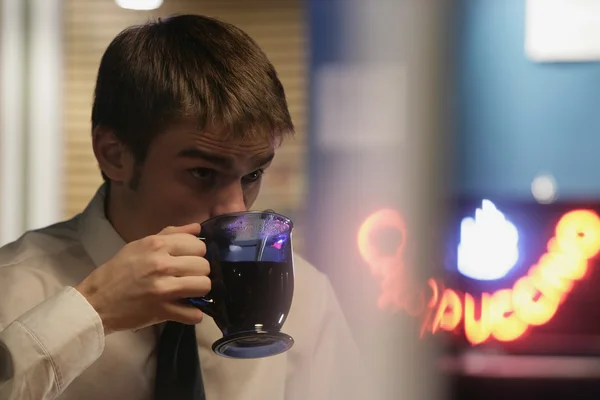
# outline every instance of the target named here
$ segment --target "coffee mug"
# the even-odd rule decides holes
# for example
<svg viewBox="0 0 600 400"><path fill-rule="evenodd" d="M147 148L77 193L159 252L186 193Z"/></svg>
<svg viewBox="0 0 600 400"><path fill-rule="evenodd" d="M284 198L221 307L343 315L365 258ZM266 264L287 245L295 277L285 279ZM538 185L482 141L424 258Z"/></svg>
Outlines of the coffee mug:
<svg viewBox="0 0 600 400"><path fill-rule="evenodd" d="M224 336L212 345L213 351L220 356L245 359L267 357L287 351L293 346L293 338L280 331L290 311L294 288L294 272L292 242L293 222L285 216L269 211L251 211L225 214L212 218L202 223L200 238L205 242L207 251L205 257L209 261L211 269L210 275L212 287L207 296L188 299L190 303L199 308L213 319Z"/></svg>

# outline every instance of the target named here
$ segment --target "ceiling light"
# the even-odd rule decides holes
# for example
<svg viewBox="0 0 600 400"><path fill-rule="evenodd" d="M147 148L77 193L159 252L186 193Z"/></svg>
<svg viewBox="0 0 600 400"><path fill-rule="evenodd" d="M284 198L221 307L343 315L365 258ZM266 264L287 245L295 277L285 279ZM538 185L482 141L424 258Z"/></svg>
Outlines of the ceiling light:
<svg viewBox="0 0 600 400"><path fill-rule="evenodd" d="M136 10L153 10L159 8L163 4L163 0L115 0L116 4L121 7L125 9Z"/></svg>

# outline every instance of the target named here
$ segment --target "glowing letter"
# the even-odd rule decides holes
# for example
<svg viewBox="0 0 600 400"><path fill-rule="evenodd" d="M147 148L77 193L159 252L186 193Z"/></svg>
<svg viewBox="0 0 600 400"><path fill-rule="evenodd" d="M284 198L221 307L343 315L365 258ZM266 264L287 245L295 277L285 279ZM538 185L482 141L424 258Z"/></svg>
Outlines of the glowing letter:
<svg viewBox="0 0 600 400"><path fill-rule="evenodd" d="M512 292L510 289L500 290L492 295L490 310L491 310L492 334L498 341L511 341L516 339L523 335L527 328L527 324L520 320L515 314L512 305Z"/></svg>
<svg viewBox="0 0 600 400"><path fill-rule="evenodd" d="M402 264L402 258L405 242L406 230L404 222L397 211L389 209L383 209L369 216L363 223L358 233L358 248L361 255L376 274L380 274L387 268L393 268ZM398 230L402 236L402 240L395 252L392 256L382 255L378 247L378 243L374 243L373 236L377 232L388 228Z"/></svg>
<svg viewBox="0 0 600 400"><path fill-rule="evenodd" d="M564 276L565 273L557 272L555 266L557 264L552 264L552 258L550 254L546 254L541 257L539 263L531 268L528 275L529 275L536 286L549 297L561 299L572 289L573 283L571 280ZM547 288L551 288L554 290L545 292L543 291Z"/></svg>
<svg viewBox="0 0 600 400"><path fill-rule="evenodd" d="M555 251L550 251L544 256L546 259L546 264L545 268L551 269L557 276L571 280L579 280L583 278L587 271L587 260L583 254L578 252L564 252L559 249L558 241L553 241L553 243L558 243L554 246L549 242L549 248Z"/></svg>
<svg viewBox="0 0 600 400"><path fill-rule="evenodd" d="M446 289L443 294L436 314L432 324L432 332L435 333L439 327L447 331L453 331L458 325L462 317L462 306L459 295L451 289Z"/></svg>
<svg viewBox="0 0 600 400"><path fill-rule="evenodd" d="M589 259L595 256L600 249L600 218L593 211L577 210L568 213L561 218L556 228L556 237L562 250L566 252L582 252L585 258Z"/></svg>
<svg viewBox="0 0 600 400"><path fill-rule="evenodd" d="M490 303L490 295L487 293L483 293L481 301L481 310L480 317L478 321L475 318L475 306L473 297L469 294L465 294L464 318L465 332L466 337L469 342L474 345L481 343L488 339L491 333L490 315L489 311Z"/></svg>
<svg viewBox="0 0 600 400"><path fill-rule="evenodd" d="M558 297L553 299L545 296L537 290L532 281L529 277L523 277L516 282L512 290L514 311L519 319L531 325L541 325L547 323L556 313L559 303Z"/></svg>

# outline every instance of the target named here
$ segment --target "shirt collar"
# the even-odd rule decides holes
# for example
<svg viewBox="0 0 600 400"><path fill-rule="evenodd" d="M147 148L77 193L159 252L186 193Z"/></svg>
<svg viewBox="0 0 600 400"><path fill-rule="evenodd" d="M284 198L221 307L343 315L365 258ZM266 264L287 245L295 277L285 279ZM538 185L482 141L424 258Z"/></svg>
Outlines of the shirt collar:
<svg viewBox="0 0 600 400"><path fill-rule="evenodd" d="M105 205L107 189L105 183L99 189L80 217L78 229L81 242L83 246L95 265L97 267L105 263L117 253L126 243L116 231L110 222L106 217L105 210Z"/></svg>

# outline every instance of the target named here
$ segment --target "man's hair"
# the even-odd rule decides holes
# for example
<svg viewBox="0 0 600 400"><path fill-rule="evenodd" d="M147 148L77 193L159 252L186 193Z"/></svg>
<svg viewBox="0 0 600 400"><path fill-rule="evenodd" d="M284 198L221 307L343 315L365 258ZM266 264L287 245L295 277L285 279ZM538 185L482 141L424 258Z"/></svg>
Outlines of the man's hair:
<svg viewBox="0 0 600 400"><path fill-rule="evenodd" d="M96 84L92 114L92 128L101 127L112 130L116 136L133 154L137 162L142 163L153 139L172 124L181 121L196 121L200 130L208 128L217 129L232 140L242 140L261 137L277 140L294 130L282 85L273 66L256 43L241 29L216 19L198 15L176 15L125 29L111 42L101 60Z"/></svg>

